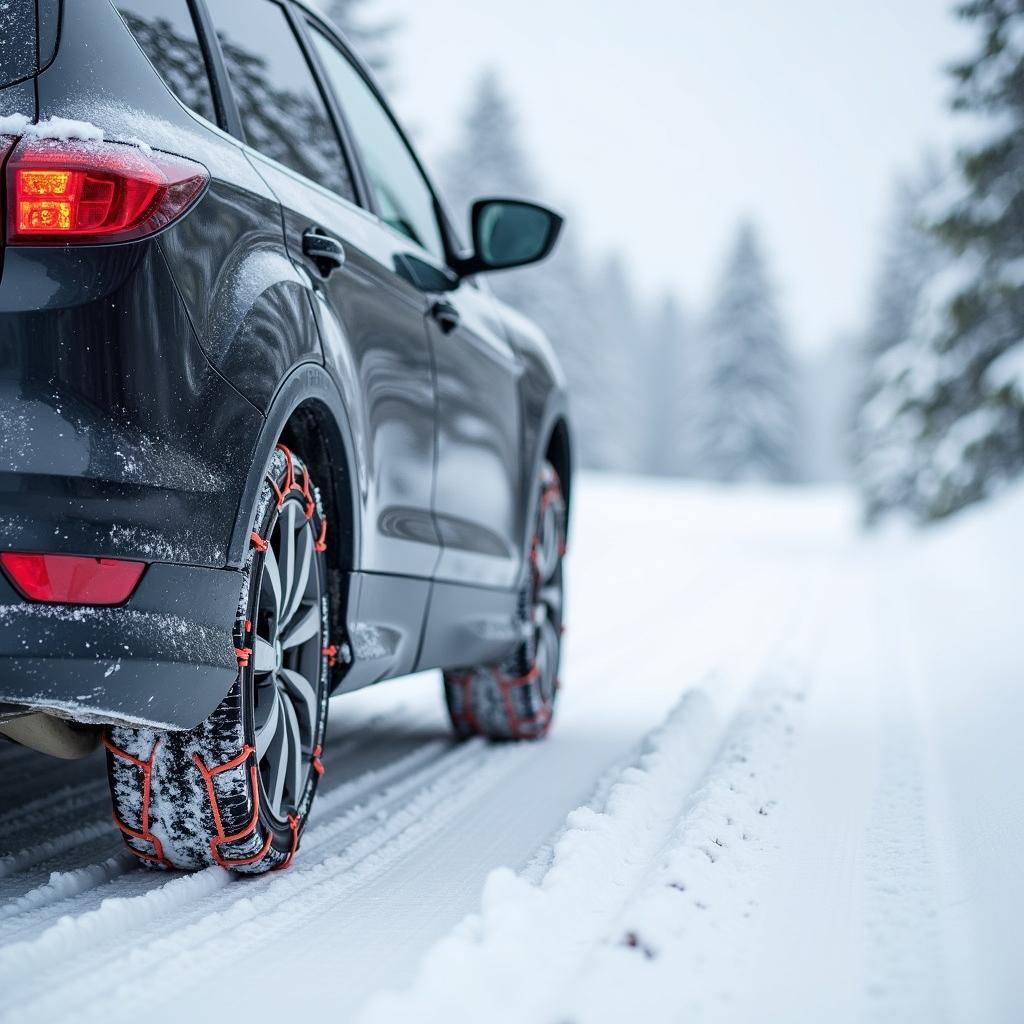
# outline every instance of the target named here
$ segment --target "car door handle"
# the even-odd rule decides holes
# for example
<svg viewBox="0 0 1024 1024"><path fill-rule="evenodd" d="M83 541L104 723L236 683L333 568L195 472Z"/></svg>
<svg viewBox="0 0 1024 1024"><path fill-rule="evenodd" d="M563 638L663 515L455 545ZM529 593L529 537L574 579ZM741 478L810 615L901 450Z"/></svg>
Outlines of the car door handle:
<svg viewBox="0 0 1024 1024"><path fill-rule="evenodd" d="M443 334L449 334L459 326L461 318L459 313L455 306L446 300L438 300L431 306L430 314L437 323Z"/></svg>
<svg viewBox="0 0 1024 1024"><path fill-rule="evenodd" d="M333 270L342 267L347 259L344 247L340 240L316 228L309 228L303 233L302 240L303 254L312 260L321 274L326 278Z"/></svg>

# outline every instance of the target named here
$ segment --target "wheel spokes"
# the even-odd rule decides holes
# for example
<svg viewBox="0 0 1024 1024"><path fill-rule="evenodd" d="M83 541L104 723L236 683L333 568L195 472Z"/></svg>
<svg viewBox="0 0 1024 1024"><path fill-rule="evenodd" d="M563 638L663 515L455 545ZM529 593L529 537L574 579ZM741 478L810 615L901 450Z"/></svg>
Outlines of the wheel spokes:
<svg viewBox="0 0 1024 1024"><path fill-rule="evenodd" d="M301 737L300 728L294 705L289 699L285 698L281 701L288 742L288 748L286 758L285 777L293 804L301 794L306 766L303 762ZM280 803L275 809L280 813Z"/></svg>
<svg viewBox="0 0 1024 1024"><path fill-rule="evenodd" d="M252 636L256 707L255 747L267 812L282 820L303 798L322 714L321 671L322 648L325 643L320 572L315 561L315 532L299 501L288 497L281 505L264 557L258 604L253 617L256 627Z"/></svg>
<svg viewBox="0 0 1024 1024"><path fill-rule="evenodd" d="M281 599L279 629L287 620L287 611L290 601L295 578L295 521L296 509L294 501L285 503L280 513L277 526L280 540L278 554L281 573Z"/></svg>
<svg viewBox="0 0 1024 1024"><path fill-rule="evenodd" d="M268 610L272 615L273 620L276 624L280 615L282 591L281 571L276 557L272 548L268 546L265 554L261 587L265 584L265 589L269 591L273 604L273 608Z"/></svg>
<svg viewBox="0 0 1024 1024"><path fill-rule="evenodd" d="M559 641L558 635L553 624L550 619L546 619L539 629L537 640L536 663L538 671L541 690L547 698L553 696L556 685L555 674L557 670Z"/></svg>
<svg viewBox="0 0 1024 1024"><path fill-rule="evenodd" d="M299 618L293 622L289 622L288 627L281 638L282 649L289 649L310 640L319 630L321 623L319 606L314 604Z"/></svg>
<svg viewBox="0 0 1024 1024"><path fill-rule="evenodd" d="M262 637L256 636L254 640L253 656L254 670L257 675L273 672L276 666L277 660L274 646Z"/></svg>
<svg viewBox="0 0 1024 1024"><path fill-rule="evenodd" d="M283 709L286 705L281 700L278 692L278 705L281 710L277 718L277 726L272 744L268 749L268 763L271 772L267 787L270 808L274 814L280 817L288 774L290 753L289 746L289 729Z"/></svg>
<svg viewBox="0 0 1024 1024"><path fill-rule="evenodd" d="M309 728L317 721L318 703L315 689L306 677L295 671L287 669L281 669L281 678L296 708L303 717Z"/></svg>
<svg viewBox="0 0 1024 1024"><path fill-rule="evenodd" d="M537 574L541 583L547 583L552 577L557 569L560 557L560 535L559 516L554 504L548 502L543 509L538 527L537 560Z"/></svg>
<svg viewBox="0 0 1024 1024"><path fill-rule="evenodd" d="M266 696L271 702L271 708L265 721L256 731L255 743L257 760L262 760L267 754L280 730L281 722L281 697L277 686L272 683L266 692Z"/></svg>
<svg viewBox="0 0 1024 1024"><path fill-rule="evenodd" d="M282 625L289 623L297 611L306 590L309 578L313 549L312 536L310 530L302 528L294 543L295 570L291 582L291 589L286 600L286 606L282 616Z"/></svg>

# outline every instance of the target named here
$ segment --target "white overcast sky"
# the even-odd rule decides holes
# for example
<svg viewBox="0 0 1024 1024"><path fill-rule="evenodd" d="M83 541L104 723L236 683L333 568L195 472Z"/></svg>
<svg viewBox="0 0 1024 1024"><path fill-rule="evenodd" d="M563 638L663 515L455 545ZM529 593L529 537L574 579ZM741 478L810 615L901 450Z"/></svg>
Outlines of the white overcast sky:
<svg viewBox="0 0 1024 1024"><path fill-rule="evenodd" d="M952 15L949 0L416 0L379 0L366 6L367 15L399 18L403 27L394 42L398 77L394 105L412 129L429 164L449 144L481 70L495 66L517 107L523 133L547 189L543 198L567 211L586 249L596 257L611 250L623 253L642 294L672 288L692 311L703 307L738 219L748 214L760 224L793 338L802 348L816 348L862 322L891 181L899 168L914 167L925 147L948 148L957 125L946 109L950 86L942 67L971 48L971 34Z"/></svg>

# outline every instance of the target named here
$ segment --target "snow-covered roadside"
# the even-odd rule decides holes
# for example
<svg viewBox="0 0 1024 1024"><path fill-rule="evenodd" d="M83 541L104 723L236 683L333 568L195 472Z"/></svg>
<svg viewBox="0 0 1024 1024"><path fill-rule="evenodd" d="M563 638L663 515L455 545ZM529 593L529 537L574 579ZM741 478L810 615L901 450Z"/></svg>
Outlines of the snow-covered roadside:
<svg viewBox="0 0 1024 1024"><path fill-rule="evenodd" d="M719 745L722 727L706 691L690 690L599 804L572 812L539 879L500 869L487 878L479 911L428 952L411 989L377 996L360 1017L361 1024L419 1021L589 1021L770 1020L1014 1021L1024 1000L1015 960L1024 891L1016 866L1024 849L1024 819L1016 798L1024 771L1004 746L1016 748L1024 659L1019 627L1019 573L1024 564L1024 489L922 538L888 537L861 544L839 565L781 654L766 668ZM963 722L983 709L984 725L964 735ZM979 832L998 835L1009 843L978 842ZM1017 717L1001 721L993 715L998 706Z"/></svg>
<svg viewBox="0 0 1024 1024"><path fill-rule="evenodd" d="M100 764L53 762L0 744L0 982L5 1020L135 1021L142 1000L148 1020L225 1019L240 1008L236 980L250 988L257 964L262 1015L373 1021L714 1022L1015 1021L1024 999L1024 977L1016 969L1024 832L1018 758L1024 652L1018 625L1024 489L925 536L858 537L847 496L836 492L735 490L586 477L580 479L569 569L570 617L561 708L550 740L526 746L451 743L436 677L418 677L340 698L334 703L323 790L294 867L272 877L238 882L216 868L190 878L146 872L119 852Z"/></svg>

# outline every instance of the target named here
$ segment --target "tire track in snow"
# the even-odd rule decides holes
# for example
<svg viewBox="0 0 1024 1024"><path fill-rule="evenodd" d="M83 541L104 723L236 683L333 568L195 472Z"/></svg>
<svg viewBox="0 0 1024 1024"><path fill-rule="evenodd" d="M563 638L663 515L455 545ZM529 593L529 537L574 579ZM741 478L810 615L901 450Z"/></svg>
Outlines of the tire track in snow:
<svg viewBox="0 0 1024 1024"><path fill-rule="evenodd" d="M64 797L46 794L0 818L0 836L6 837L19 825L17 833L44 826L57 833L0 859L0 880L23 874L34 868L41 871L53 869L81 880L102 876L97 863L107 863L121 844L109 815L109 797L105 776L64 788ZM408 709L401 705L355 724L362 731L350 741L335 740L326 747L324 761L328 769L374 739L372 730L408 717ZM693 585L702 575L698 566L676 580L673 607L675 614L685 614L687 607L707 603L737 585L735 580L715 580L712 586L703 591ZM588 645L582 657L577 658L576 673L593 677L592 663L600 662L600 676L614 686L620 679L615 667L625 670L633 663L642 643L620 645L612 666L599 647ZM633 614L623 619L621 626L626 636L639 637L643 631L637 627L650 619L650 611L638 603ZM20 890L9 886L0 887L0 894L7 899L16 899L48 884L31 875L22 882ZM87 844L99 846L100 861L89 849L88 856L67 862L63 856ZM80 822L82 811L87 808L97 815L87 823ZM17 754L38 760L38 755L18 749ZM135 867L133 859L121 874L127 874ZM55 801L67 817L54 809ZM60 833L66 822L74 825ZM47 891L55 893L61 890L56 886ZM324 799L320 794L317 805Z"/></svg>
<svg viewBox="0 0 1024 1024"><path fill-rule="evenodd" d="M365 861L380 867L447 823L497 775L512 766L521 747L490 748L477 740L441 751L430 750L409 755L415 770L381 791L380 777L365 780L376 792L366 803L336 808L334 816L311 827L302 849L306 855L285 873L242 880L217 867L190 875L179 875L140 897L106 899L98 908L76 917L64 917L32 940L8 945L0 972L0 989L11 993L4 1003L33 1019L54 1020L55 1006L82 1005L89 995L97 999L97 1012L106 1012L111 974L102 968L116 963L116 977L144 974L194 946L210 947L200 958L208 969L221 965L224 942L232 940L234 926L278 909L285 920L321 912L322 899L293 900L310 889L340 881L349 892L360 875L338 875ZM327 848L344 839L347 846L337 854ZM266 936L262 925L251 941L260 944ZM319 849L323 857L309 856Z"/></svg>
<svg viewBox="0 0 1024 1024"><path fill-rule="evenodd" d="M0 840L7 851L0 860L0 877L2 877L2 865L7 856L19 852L17 845L23 833L34 833L45 827L51 829L66 822L73 823L87 813L92 813L96 805L109 800L105 777L101 774L82 783L62 787L54 792L31 800L17 807L0 817Z"/></svg>
<svg viewBox="0 0 1024 1024"><path fill-rule="evenodd" d="M0 909L0 942L10 942L26 932L46 927L66 913L81 915L95 909L106 897L135 898L166 885L169 877L177 876L143 867L131 854L122 852L103 861L68 871L53 872L48 881L29 890ZM423 744L409 754L382 768L368 771L336 786L317 801L315 814L303 838L303 851L317 846L330 837L330 828L320 828L320 821L345 809L376 789L412 774L444 755L451 745L437 740ZM121 850L120 841L116 839L117 849ZM92 894L88 900L81 899L87 894Z"/></svg>
<svg viewBox="0 0 1024 1024"><path fill-rule="evenodd" d="M0 819L0 834L7 844L11 833L16 836L46 826L46 838L0 858L0 899L15 900L38 888L44 888L39 877L49 872L85 879L103 876L96 869L100 863L107 863L123 845L112 819L109 793L103 766L99 764L100 778L65 788L63 795L38 798ZM370 745L374 739L373 730L408 718L407 708L401 705L359 723L361 732L333 743L326 750L322 760L328 772L352 754ZM135 857L131 857L120 874L128 873L138 866ZM96 815L84 824L80 820L84 812ZM73 851L84 854L68 861L66 855Z"/></svg>
<svg viewBox="0 0 1024 1024"><path fill-rule="evenodd" d="M645 602L645 571L615 570L615 592L624 579L634 588L635 599L623 601L616 597L616 609L585 617L578 632L570 632L572 698L582 703L599 694L610 695L638 682L630 678L639 663L663 675L673 667L659 653L651 660L651 645L662 646L670 641L687 642L687 636L697 636L705 653L676 675L695 682L702 673L693 666L706 667L719 660L726 647L731 655L749 643L744 635L717 635L709 649L701 630L730 620L738 607L741 617L748 617L755 605L764 604L764 616L774 621L780 615L779 604L790 605L793 588L787 583L780 589L772 575L749 567L737 559L723 572L710 572L706 561L680 560L691 570L674 576L672 584L659 583L658 606ZM147 923L148 917L138 922L137 940L145 951L147 942L167 941L172 963L186 962L193 952L181 944L183 932L200 924L212 905L218 914L243 914L235 905L263 892L263 882L246 882L205 893L201 887L177 890L176 909L168 906L158 928ZM299 904L266 909L286 931L293 914L299 914L305 923L300 934L325 910L317 898L325 887L330 893L337 889L341 901L348 899L379 870L348 863L348 869L361 873L356 879L337 876L346 866L325 874L319 883L296 893ZM70 993L92 992L97 1001L109 1007L109 989L123 968L122 960L132 960L139 953L129 941L118 941L113 955L99 965L108 980L88 990L72 983ZM318 826L335 819L330 809L318 806L296 867L270 881L274 885L299 876L306 867L323 867L307 862L309 852L315 852L320 841L314 839ZM128 969L128 986L134 976L180 999L180 989L175 990L168 978L179 975L177 971L164 972L159 957L151 957L148 969ZM141 877L154 890L168 887L167 877L132 871L129 879L121 878L95 894L122 894ZM417 843L437 833L435 828L414 842L403 832L387 842L399 842L399 849L388 853L379 871L408 855ZM88 929L83 929L81 947L68 946L69 955L77 970L77 959L90 953ZM526 763L541 748L516 748L517 763ZM344 831L323 838L323 844L359 840ZM382 836L375 834L366 857L376 861ZM205 940L207 951L219 952L224 936ZM211 956L198 969L212 971L218 958ZM68 909L84 918L82 905L70 900ZM154 930L167 929L167 937L154 940ZM328 757L335 758L336 742L327 746ZM319 801L327 801L331 794L323 792ZM343 858L350 852L344 849L336 855ZM378 828L366 818L364 826ZM126 911L129 925L136 919ZM504 777L498 772L491 784ZM487 760L495 752L480 755ZM30 1012L37 1011L31 999ZM393 813L401 813L401 803Z"/></svg>

